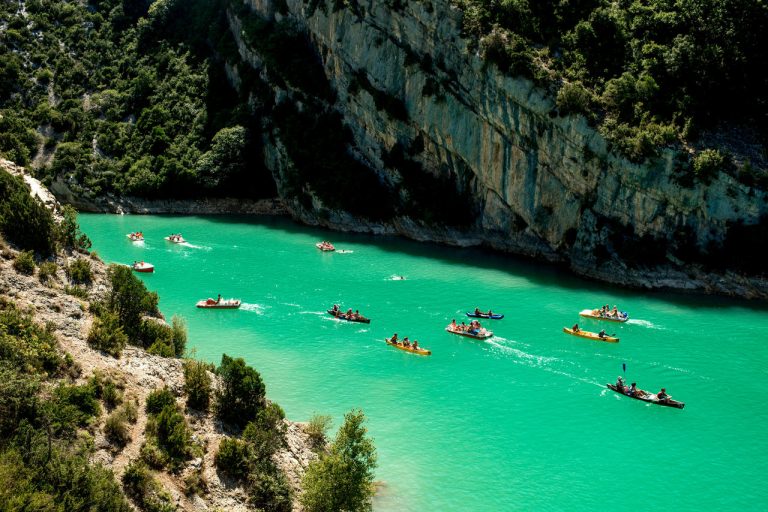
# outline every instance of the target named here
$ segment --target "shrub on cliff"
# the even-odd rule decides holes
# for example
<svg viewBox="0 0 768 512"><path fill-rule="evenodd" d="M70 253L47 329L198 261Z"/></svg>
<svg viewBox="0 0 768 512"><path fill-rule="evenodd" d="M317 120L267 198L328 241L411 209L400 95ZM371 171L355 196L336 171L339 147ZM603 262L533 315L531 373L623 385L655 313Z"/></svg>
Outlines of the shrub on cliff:
<svg viewBox="0 0 768 512"><path fill-rule="evenodd" d="M228 438L224 438L220 443L218 451L215 456L215 463L218 469L224 473L234 478L240 479L246 476L249 470L249 464L248 460L250 456L247 443L238 439Z"/></svg>
<svg viewBox="0 0 768 512"><path fill-rule="evenodd" d="M87 337L87 342L92 348L106 352L115 357L119 357L128 340L128 338L120 324L117 314L106 310L100 317L95 318Z"/></svg>
<svg viewBox="0 0 768 512"><path fill-rule="evenodd" d="M58 344L52 332L37 325L29 314L21 311L12 303L0 297L0 361L4 361L24 372L35 373L56 374L66 365L57 348Z"/></svg>
<svg viewBox="0 0 768 512"><path fill-rule="evenodd" d="M371 503L374 493L373 481L376 464L375 448L371 439L366 436L366 429L363 425L365 418L361 411L352 411L345 415L344 421L327 453L321 453L318 459L309 465L302 481L303 493L299 499L307 512L316 512L336 510L353 511L362 511L371 510Z"/></svg>
<svg viewBox="0 0 768 512"><path fill-rule="evenodd" d="M719 171L724 170L726 163L726 158L717 150L707 149L694 156L692 164L694 173L699 178L705 180L711 179Z"/></svg>
<svg viewBox="0 0 768 512"><path fill-rule="evenodd" d="M185 382L184 387L187 394L187 406L193 409L207 411L210 402L211 388L211 378L208 373L208 365L200 361L192 360L187 360L184 364L184 372Z"/></svg>
<svg viewBox="0 0 768 512"><path fill-rule="evenodd" d="M124 474L122 480L126 493L130 496L141 509L151 512L173 512L177 509L173 504L171 497L162 487L152 475L150 471L144 463L140 461L133 461L127 466Z"/></svg>
<svg viewBox="0 0 768 512"><path fill-rule="evenodd" d="M221 385L217 393L216 408L218 417L226 422L243 427L250 421L254 419L265 403L265 386L258 372L246 364L242 358L234 359L223 353L221 364L216 370L221 379Z"/></svg>
<svg viewBox="0 0 768 512"><path fill-rule="evenodd" d="M14 260L13 265L14 269L18 272L22 274L29 275L33 275L36 267L34 257L32 251L24 251L19 253Z"/></svg>
<svg viewBox="0 0 768 512"><path fill-rule="evenodd" d="M330 415L318 415L316 414L311 417L304 430L309 437L314 449L319 449L324 447L327 440L327 434L333 421Z"/></svg>
<svg viewBox="0 0 768 512"><path fill-rule="evenodd" d="M130 434L125 413L122 409L118 409L110 414L105 421L104 430L105 437L113 444L119 447L124 447L130 440Z"/></svg>
<svg viewBox="0 0 768 512"><path fill-rule="evenodd" d="M58 267L55 262L42 262L39 267L38 276L39 280L43 283L47 283L55 278Z"/></svg>
<svg viewBox="0 0 768 512"><path fill-rule="evenodd" d="M166 406L173 405L176 403L174 395L168 387L164 387L150 392L146 399L146 404L145 409L148 414L159 414Z"/></svg>
<svg viewBox="0 0 768 512"><path fill-rule="evenodd" d="M78 284L86 284L91 282L92 278L92 271L91 264L88 260L81 258L77 258L70 262L67 267L67 275L72 282Z"/></svg>

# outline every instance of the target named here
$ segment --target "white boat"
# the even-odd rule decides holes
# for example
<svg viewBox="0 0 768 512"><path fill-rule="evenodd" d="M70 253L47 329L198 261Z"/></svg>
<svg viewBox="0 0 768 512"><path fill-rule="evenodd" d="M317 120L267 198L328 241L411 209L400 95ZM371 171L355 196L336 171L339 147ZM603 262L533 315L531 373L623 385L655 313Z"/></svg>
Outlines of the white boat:
<svg viewBox="0 0 768 512"><path fill-rule="evenodd" d="M185 243L186 241L181 234L173 234L168 236L164 237L164 239L172 243L181 244L181 243Z"/></svg>

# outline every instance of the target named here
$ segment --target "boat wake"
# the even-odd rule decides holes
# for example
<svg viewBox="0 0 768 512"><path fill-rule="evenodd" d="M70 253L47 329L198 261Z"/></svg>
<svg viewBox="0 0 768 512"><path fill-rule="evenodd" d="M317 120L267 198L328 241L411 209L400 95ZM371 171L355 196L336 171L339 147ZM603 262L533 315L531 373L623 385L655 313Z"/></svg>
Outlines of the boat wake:
<svg viewBox="0 0 768 512"><path fill-rule="evenodd" d="M208 250L208 251L212 250L212 247L193 244L188 242L178 243L177 245L184 247L195 249Z"/></svg>
<svg viewBox="0 0 768 512"><path fill-rule="evenodd" d="M391 275L388 279L388 280L395 281L402 281L406 280L405 276L399 275Z"/></svg>
<svg viewBox="0 0 768 512"><path fill-rule="evenodd" d="M265 307L263 305L257 304L242 303L240 308L241 310L253 312L260 315L263 315Z"/></svg>
<svg viewBox="0 0 768 512"><path fill-rule="evenodd" d="M338 254L350 254L355 252L352 250L336 250L335 252Z"/></svg>
<svg viewBox="0 0 768 512"><path fill-rule="evenodd" d="M636 319L629 319L626 323L629 325L637 325L648 328L652 329L661 330L665 330L665 327L658 326L651 322L646 320Z"/></svg>
<svg viewBox="0 0 768 512"><path fill-rule="evenodd" d="M563 366L574 365L573 362L555 357L533 354L509 345L511 344L529 346L525 344L497 336L488 340L487 343L494 351L509 357L512 362L532 368L537 368L547 372L565 377L569 379L601 387L604 385L597 381L577 375L571 371L559 368L557 366Z"/></svg>

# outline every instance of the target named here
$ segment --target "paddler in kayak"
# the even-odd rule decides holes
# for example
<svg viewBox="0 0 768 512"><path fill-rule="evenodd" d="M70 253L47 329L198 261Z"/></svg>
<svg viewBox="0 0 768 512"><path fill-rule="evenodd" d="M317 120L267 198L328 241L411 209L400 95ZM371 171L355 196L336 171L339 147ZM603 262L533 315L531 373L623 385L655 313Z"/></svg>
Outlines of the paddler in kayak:
<svg viewBox="0 0 768 512"><path fill-rule="evenodd" d="M633 397L636 396L638 391L635 382L633 382L630 387L626 392L626 394Z"/></svg>
<svg viewBox="0 0 768 512"><path fill-rule="evenodd" d="M598 333L598 337L602 339L604 339L606 337L606 333L604 329Z"/></svg>
<svg viewBox="0 0 768 512"><path fill-rule="evenodd" d="M667 394L665 388L661 388L661 390L657 395L657 399L660 401L666 401L672 398L671 397L671 396Z"/></svg>
<svg viewBox="0 0 768 512"><path fill-rule="evenodd" d="M418 341L416 340L414 340L412 344L412 348L414 349L418 349L419 348L418 345Z"/></svg>
<svg viewBox="0 0 768 512"><path fill-rule="evenodd" d="M403 338L402 345L405 347L410 347L411 344L408 337L407 336Z"/></svg>
<svg viewBox="0 0 768 512"><path fill-rule="evenodd" d="M580 329L577 322L572 328L573 332L576 333L580 332Z"/></svg>
<svg viewBox="0 0 768 512"><path fill-rule="evenodd" d="M618 375L617 379L616 386L617 391L624 393L626 388L622 377Z"/></svg>

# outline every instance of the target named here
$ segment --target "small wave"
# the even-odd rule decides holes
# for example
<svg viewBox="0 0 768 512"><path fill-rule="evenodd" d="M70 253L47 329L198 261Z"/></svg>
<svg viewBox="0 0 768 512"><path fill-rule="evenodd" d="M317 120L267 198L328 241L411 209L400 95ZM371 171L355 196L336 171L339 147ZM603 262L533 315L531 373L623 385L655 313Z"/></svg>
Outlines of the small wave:
<svg viewBox="0 0 768 512"><path fill-rule="evenodd" d="M196 249L206 250L208 251L212 250L212 247L193 244L188 242L182 242L184 243L177 244L177 245L189 248Z"/></svg>
<svg viewBox="0 0 768 512"><path fill-rule="evenodd" d="M388 280L397 281L402 281L406 280L405 276L399 275L391 275L388 279Z"/></svg>
<svg viewBox="0 0 768 512"><path fill-rule="evenodd" d="M257 314L262 315L264 312L264 306L259 304L255 304L243 303L240 309L247 311L253 312Z"/></svg>
<svg viewBox="0 0 768 512"><path fill-rule="evenodd" d="M359 333L365 333L369 332L369 329L359 329L359 330L355 332Z"/></svg>
<svg viewBox="0 0 768 512"><path fill-rule="evenodd" d="M281 302L280 305L285 306L297 307L301 307L301 305L296 303L287 303Z"/></svg>
<svg viewBox="0 0 768 512"><path fill-rule="evenodd" d="M324 318L327 314L327 312L309 311L300 311L299 314L309 314L313 315L324 316ZM333 317L329 316L327 318L331 320L335 320Z"/></svg>
<svg viewBox="0 0 768 512"><path fill-rule="evenodd" d="M626 323L629 325L637 325L648 328L653 329L661 330L665 330L665 327L658 326L651 322L646 320L638 319L629 319Z"/></svg>
<svg viewBox="0 0 768 512"><path fill-rule="evenodd" d="M355 252L352 250L336 250L335 252L338 254L350 254Z"/></svg>

